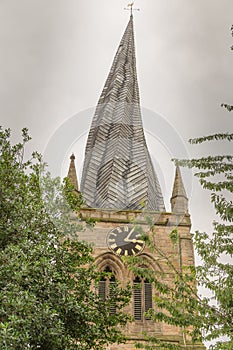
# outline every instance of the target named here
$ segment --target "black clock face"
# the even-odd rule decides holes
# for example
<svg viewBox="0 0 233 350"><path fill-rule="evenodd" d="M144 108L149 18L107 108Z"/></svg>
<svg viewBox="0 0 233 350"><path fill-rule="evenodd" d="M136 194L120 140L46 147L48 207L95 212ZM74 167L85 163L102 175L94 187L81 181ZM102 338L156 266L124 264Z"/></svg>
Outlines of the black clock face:
<svg viewBox="0 0 233 350"><path fill-rule="evenodd" d="M145 244L143 240L141 239L141 235L134 226L128 226L127 225L123 226L117 227L110 231L107 236L107 244L110 249L116 254L120 256L130 256L139 254L143 249Z"/></svg>

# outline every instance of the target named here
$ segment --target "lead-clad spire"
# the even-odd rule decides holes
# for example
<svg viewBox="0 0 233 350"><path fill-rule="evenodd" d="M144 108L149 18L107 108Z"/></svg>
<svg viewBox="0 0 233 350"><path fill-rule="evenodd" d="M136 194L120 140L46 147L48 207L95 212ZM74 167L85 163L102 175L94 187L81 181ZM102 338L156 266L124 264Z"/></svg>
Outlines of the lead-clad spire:
<svg viewBox="0 0 233 350"><path fill-rule="evenodd" d="M81 186L81 191L85 199L88 206L99 208L107 208L139 210L145 208L149 210L164 211L164 205L159 183L153 167L146 143L142 123L140 106L139 91L137 79L133 24L133 17L131 14L130 19L117 51L109 74L100 97L91 126L86 146L85 157Z"/></svg>

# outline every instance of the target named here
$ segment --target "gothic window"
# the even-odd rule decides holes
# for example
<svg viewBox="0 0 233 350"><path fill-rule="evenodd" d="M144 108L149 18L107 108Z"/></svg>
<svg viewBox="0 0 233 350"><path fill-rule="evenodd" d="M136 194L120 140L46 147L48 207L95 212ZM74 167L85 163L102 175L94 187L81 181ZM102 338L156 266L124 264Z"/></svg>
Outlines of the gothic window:
<svg viewBox="0 0 233 350"><path fill-rule="evenodd" d="M133 282L133 291L134 311L134 319L140 321L144 320L148 320L151 319L143 315L147 311L152 308L152 287L151 282L150 284L148 280L142 280L138 277L136 277Z"/></svg>
<svg viewBox="0 0 233 350"><path fill-rule="evenodd" d="M99 284L99 294L100 298L104 301L109 297L111 298L113 294L113 291L114 285L116 282L115 276L113 274L112 270L108 267L106 267L104 271L104 272L112 274L108 277L109 276L103 276ZM116 312L116 306L114 300L111 302L110 309L111 314L115 314Z"/></svg>

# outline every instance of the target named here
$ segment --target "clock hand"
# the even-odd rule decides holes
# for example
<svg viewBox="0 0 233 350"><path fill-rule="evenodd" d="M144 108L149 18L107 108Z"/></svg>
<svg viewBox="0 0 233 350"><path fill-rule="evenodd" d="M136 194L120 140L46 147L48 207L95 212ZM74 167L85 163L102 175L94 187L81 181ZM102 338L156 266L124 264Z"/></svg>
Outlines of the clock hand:
<svg viewBox="0 0 233 350"><path fill-rule="evenodd" d="M133 242L133 240L130 240L130 237L133 232L135 228L133 227L130 231L129 233L124 240L126 242Z"/></svg>
<svg viewBox="0 0 233 350"><path fill-rule="evenodd" d="M133 239L132 242L135 243L144 243L144 241L142 240L137 239Z"/></svg>
<svg viewBox="0 0 233 350"><path fill-rule="evenodd" d="M130 239L126 241L126 239L123 241L129 242L142 244L145 242L142 240L134 239Z"/></svg>

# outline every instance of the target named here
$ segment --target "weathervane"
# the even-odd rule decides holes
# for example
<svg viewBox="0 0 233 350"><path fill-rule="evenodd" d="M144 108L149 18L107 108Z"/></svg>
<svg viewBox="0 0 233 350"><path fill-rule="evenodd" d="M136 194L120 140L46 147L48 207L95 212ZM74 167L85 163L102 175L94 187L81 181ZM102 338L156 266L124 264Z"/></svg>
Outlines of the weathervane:
<svg viewBox="0 0 233 350"><path fill-rule="evenodd" d="M130 3L126 6L128 7L123 9L128 10L130 10L131 16L133 15L133 11L139 11L141 10L137 8L133 8L134 4L134 2Z"/></svg>

